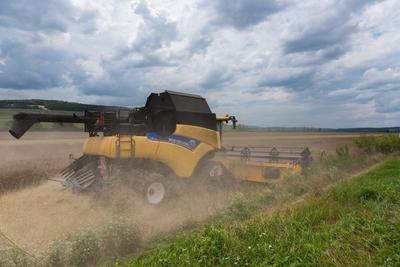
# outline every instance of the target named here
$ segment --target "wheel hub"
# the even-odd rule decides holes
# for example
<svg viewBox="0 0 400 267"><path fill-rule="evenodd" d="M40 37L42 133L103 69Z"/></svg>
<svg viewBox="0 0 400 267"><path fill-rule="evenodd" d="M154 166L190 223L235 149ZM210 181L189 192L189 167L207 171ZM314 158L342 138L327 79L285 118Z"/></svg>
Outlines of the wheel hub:
<svg viewBox="0 0 400 267"><path fill-rule="evenodd" d="M210 177L218 177L222 176L223 172L223 170L221 166L219 165L216 165L212 166L212 167L209 172Z"/></svg>
<svg viewBox="0 0 400 267"><path fill-rule="evenodd" d="M147 189L147 201L152 204L156 204L160 203L163 199L165 195L165 188L163 184L159 182L154 182L150 184Z"/></svg>

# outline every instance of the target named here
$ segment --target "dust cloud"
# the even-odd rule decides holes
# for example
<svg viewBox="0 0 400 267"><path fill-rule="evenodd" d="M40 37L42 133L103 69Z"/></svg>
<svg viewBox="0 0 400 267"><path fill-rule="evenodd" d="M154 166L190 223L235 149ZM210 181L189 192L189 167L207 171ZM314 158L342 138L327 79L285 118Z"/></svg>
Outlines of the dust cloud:
<svg viewBox="0 0 400 267"><path fill-rule="evenodd" d="M178 229L188 223L197 222L205 219L229 204L231 195L227 191L211 192L206 188L188 186L185 191L173 194L166 202L156 206L146 203L139 193L132 188L127 187L124 183L117 183L97 191L88 193L75 193L56 182L48 181L36 186L27 188L14 192L7 193L0 196L0 230L21 246L36 254L43 253L53 240L65 238L87 227L95 229L117 218L122 218L134 223L138 228L143 239L151 239L162 233Z"/></svg>
<svg viewBox="0 0 400 267"><path fill-rule="evenodd" d="M69 153L79 157L84 139L84 135L76 133L49 133L45 135L33 132L26 135L23 140L12 140L7 133L0 133L0 207L0 231L5 234L23 248L37 255L45 252L52 241L73 235L87 227L95 230L119 217L136 224L144 240L150 240L164 233L170 232L190 224L194 224L203 221L232 203L232 199L238 191L247 189L234 183L230 185L210 190L199 181L182 181L175 184L175 193L163 204L155 206L146 203L141 195L135 190L134 186L129 186L120 178L99 190L86 193L74 193L55 181L46 181L70 163ZM250 134L243 140L243 132L236 136L232 133L227 133L225 137L229 145L241 144L246 142L252 145L268 145L267 140L276 142L287 143L287 140L279 139L279 136L265 136L258 133ZM350 137L343 138L337 135L325 139L330 140L328 149L339 143L349 143ZM296 143L323 144L316 137L306 141L302 136L301 140L291 136L289 145ZM23 179L41 182L28 185L24 184L20 185Z"/></svg>
<svg viewBox="0 0 400 267"><path fill-rule="evenodd" d="M46 179L58 178L55 174L70 163L69 154L80 155L83 141L80 135L66 138L60 133L53 136L48 135L45 143L38 136L31 136L17 143L0 138L1 148L0 155L5 159L0 166L0 184L6 181L8 186L0 195L0 231L5 234L20 246L36 255L44 254L51 243L55 240L67 238L86 228L95 230L117 219L121 218L135 224L144 240L149 240L156 237L161 233L165 233L206 219L230 204L235 190L230 187L209 189L199 181L182 180L174 182L172 191L165 203L155 206L147 203L142 195L134 189L134 185L124 182L124 179L146 179L145 175L136 172L124 174L124 178L118 177L98 190L88 192L74 193L71 189L63 187L61 183ZM20 183L22 179L41 181L28 186L14 186ZM141 177L125 177L129 175L141 175Z"/></svg>

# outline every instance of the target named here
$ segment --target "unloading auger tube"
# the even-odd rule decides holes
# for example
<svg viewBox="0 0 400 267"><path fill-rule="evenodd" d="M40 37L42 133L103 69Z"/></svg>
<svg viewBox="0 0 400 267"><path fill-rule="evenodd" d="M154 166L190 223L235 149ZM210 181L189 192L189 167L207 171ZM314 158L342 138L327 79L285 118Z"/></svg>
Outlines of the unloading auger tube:
<svg viewBox="0 0 400 267"><path fill-rule="evenodd" d="M142 193L150 204L160 204L168 194L170 181L176 178L200 177L211 182L227 177L263 183L274 183L283 177L302 170L309 162L311 158L308 149L298 149L286 153L278 147L273 149L248 147L222 148L222 125L231 121L235 127L237 119L231 115L217 116L212 112L206 100L202 96L168 91L160 93L152 93L147 99L145 106L136 108L93 110L86 110L83 114L63 115L48 113L19 113L14 116L14 120L9 132L18 139L36 123L44 122L67 123L82 123L89 136L84 143L82 156L67 167L60 173L64 185L79 191L87 190L93 186L106 184L111 181L116 169L126 171L138 170L146 175L125 175L127 180Z"/></svg>

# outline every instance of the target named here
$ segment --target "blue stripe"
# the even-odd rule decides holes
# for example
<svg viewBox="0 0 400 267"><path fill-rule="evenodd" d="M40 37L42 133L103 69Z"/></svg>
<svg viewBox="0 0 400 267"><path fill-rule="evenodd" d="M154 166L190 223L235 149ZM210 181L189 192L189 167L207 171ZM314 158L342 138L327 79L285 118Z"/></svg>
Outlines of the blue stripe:
<svg viewBox="0 0 400 267"><path fill-rule="evenodd" d="M190 150L194 150L200 143L198 140L178 135L173 135L166 137L162 137L153 132L148 132L146 137L150 140L155 141L166 142L175 144L186 148Z"/></svg>

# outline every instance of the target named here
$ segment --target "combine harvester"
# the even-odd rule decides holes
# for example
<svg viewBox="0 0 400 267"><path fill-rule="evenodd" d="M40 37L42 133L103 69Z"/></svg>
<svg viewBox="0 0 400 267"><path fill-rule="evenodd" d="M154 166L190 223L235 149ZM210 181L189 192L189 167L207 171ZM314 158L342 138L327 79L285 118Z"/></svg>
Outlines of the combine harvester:
<svg viewBox="0 0 400 267"><path fill-rule="evenodd" d="M127 177L152 205L161 203L169 193L169 182L173 179L187 179L192 177L212 183L224 177L267 184L274 183L286 176L299 172L310 163L311 159L309 148L243 147L235 147L223 148L222 143L222 124L232 122L234 128L237 122L234 116L216 116L210 109L205 99L200 96L169 91L161 93L152 93L147 99L146 106L132 109L113 109L101 111L86 110L84 116L30 113L19 113L14 116L14 120L9 132L18 140L34 123L46 122L69 123L82 123L89 136L83 146L83 155L60 173L64 185L78 191L88 190L98 185L107 184L118 171L138 170L147 175L132 175Z"/></svg>

